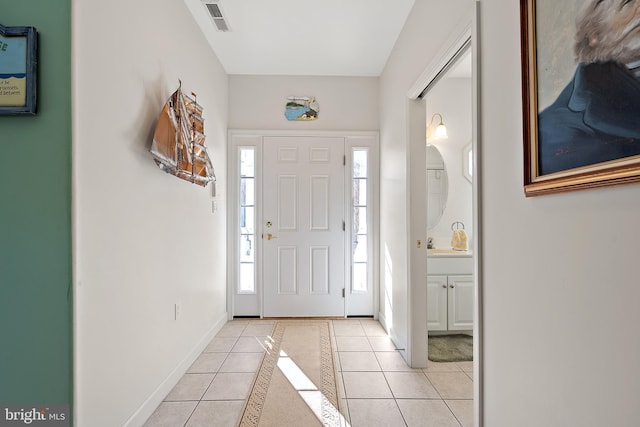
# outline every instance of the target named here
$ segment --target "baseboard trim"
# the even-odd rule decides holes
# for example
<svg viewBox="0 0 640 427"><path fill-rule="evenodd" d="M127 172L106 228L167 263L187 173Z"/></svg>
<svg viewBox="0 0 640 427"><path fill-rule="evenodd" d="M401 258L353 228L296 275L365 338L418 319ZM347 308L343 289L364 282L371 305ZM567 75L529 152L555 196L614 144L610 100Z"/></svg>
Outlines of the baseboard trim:
<svg viewBox="0 0 640 427"><path fill-rule="evenodd" d="M200 355L213 338L217 334L227 321L228 314L224 312L210 329L198 342L179 364L175 368L123 425L123 427L138 427L143 425L186 372L193 363Z"/></svg>
<svg viewBox="0 0 640 427"><path fill-rule="evenodd" d="M388 335L390 335L390 332L387 326L386 318L384 314L385 313L379 312L378 315L378 320L381 325Z"/></svg>

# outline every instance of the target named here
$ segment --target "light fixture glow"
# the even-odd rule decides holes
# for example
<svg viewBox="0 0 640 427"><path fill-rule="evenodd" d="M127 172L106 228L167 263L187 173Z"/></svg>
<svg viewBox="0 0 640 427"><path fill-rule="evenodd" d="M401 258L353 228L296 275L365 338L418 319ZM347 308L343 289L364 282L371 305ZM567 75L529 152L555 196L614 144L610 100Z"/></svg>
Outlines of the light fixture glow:
<svg viewBox="0 0 640 427"><path fill-rule="evenodd" d="M427 127L426 135L428 139L432 138L436 140L444 139L448 138L446 127L443 122L442 114L438 113L434 113L432 117L428 126ZM439 123L435 127L434 131L434 120L436 116L439 116Z"/></svg>

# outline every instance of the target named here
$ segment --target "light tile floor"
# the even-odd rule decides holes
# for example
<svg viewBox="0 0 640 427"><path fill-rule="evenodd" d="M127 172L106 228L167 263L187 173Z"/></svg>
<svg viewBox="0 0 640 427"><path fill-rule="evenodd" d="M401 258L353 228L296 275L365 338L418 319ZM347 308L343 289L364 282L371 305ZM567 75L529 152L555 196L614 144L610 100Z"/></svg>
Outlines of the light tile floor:
<svg viewBox="0 0 640 427"><path fill-rule="evenodd" d="M379 323L368 319L332 320L335 337L335 354L339 372L338 383L343 397L341 407L352 427L403 426L442 426L469 427L473 425L473 386L472 362L446 363L429 362L427 369L413 369L408 367ZM264 352L262 344L272 329L274 320L233 320L224 326L148 420L144 427L157 427L236 426Z"/></svg>

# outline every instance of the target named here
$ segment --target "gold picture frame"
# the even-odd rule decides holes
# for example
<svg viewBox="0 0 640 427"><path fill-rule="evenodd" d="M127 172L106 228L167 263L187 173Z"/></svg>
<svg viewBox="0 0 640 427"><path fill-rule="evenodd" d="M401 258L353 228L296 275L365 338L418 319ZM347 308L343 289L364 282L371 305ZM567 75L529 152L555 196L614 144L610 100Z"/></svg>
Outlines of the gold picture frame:
<svg viewBox="0 0 640 427"><path fill-rule="evenodd" d="M558 2L554 0L520 0L524 157L524 192L527 197L636 182L640 182L640 137L618 136L614 137L599 130L587 129L588 133L582 133L581 126L589 121L571 109L562 107L565 98L576 95L582 83L588 81L583 75L602 65L578 60L571 66L559 64L563 58L572 58L574 49L578 53L580 36L580 25L578 17L590 13L601 13L597 8L601 2L589 1L583 10L577 10L576 2ZM626 108L636 113L636 107L640 107L640 100L632 101L631 105L611 99L602 99L598 105L611 105L613 110L599 109L599 113L605 112L604 122L609 117L616 119L620 113L627 116ZM610 94L628 89L626 85L621 89L614 85L616 81L607 77L609 71L624 73L628 69L616 61L612 61L608 71L597 74L603 82L606 76ZM640 115L628 115L638 125L629 132L640 134ZM555 68L565 68L564 79L558 76ZM559 87L548 90L551 81ZM539 6L544 14L537 20ZM561 129L566 125L569 130ZM640 80L636 81L640 89Z"/></svg>

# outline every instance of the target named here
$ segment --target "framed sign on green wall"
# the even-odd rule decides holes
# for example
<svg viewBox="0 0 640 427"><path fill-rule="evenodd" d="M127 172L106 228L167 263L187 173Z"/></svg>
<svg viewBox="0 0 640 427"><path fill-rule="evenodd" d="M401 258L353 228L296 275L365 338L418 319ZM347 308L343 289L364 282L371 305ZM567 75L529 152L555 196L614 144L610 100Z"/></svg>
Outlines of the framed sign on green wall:
<svg viewBox="0 0 640 427"><path fill-rule="evenodd" d="M0 24L0 115L36 114L37 45L37 30L33 27L5 27Z"/></svg>

